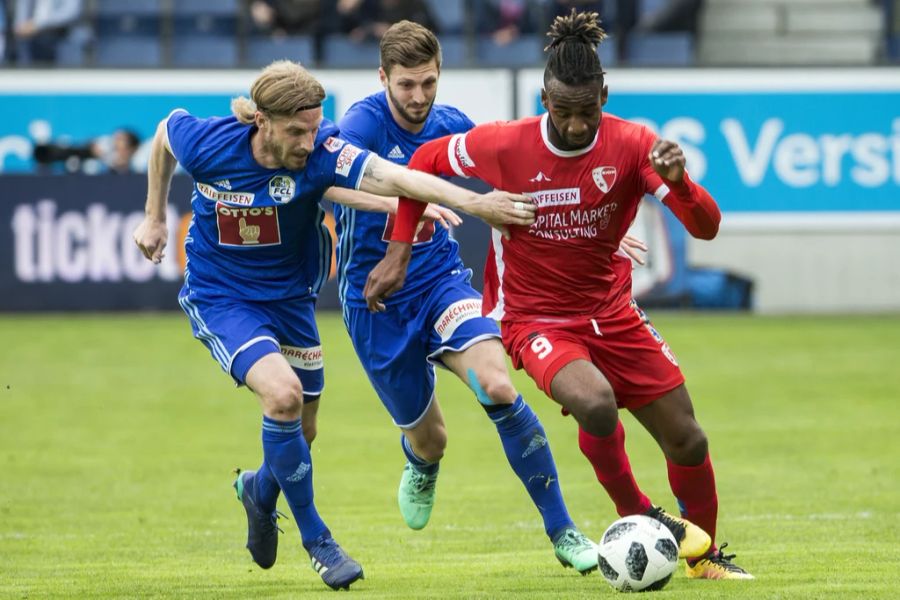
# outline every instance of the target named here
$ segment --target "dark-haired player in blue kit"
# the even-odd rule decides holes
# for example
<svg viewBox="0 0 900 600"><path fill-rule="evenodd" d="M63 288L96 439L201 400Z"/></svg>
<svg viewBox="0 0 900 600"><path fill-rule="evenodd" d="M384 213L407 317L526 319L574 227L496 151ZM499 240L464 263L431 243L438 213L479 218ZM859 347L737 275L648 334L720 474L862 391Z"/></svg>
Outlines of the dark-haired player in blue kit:
<svg viewBox="0 0 900 600"><path fill-rule="evenodd" d="M248 549L258 565L266 569L274 565L277 549L276 499L283 490L314 568L330 588L346 588L364 575L361 566L341 549L316 511L313 499L312 468L308 442L314 438L316 406L324 385L320 341L314 318L315 298L330 268L330 239L322 224L321 196L332 185L385 196L408 195L443 203L482 218L493 225L533 223L534 211L526 197L498 192L480 196L431 176L398 167L337 137L337 127L322 118L323 87L297 63L279 61L266 68L251 86L251 99L239 98L232 103L233 117L201 119L176 109L156 129L149 166L146 217L133 235L145 257L159 263L168 237L165 218L169 184L177 161L195 179L192 200L193 217L185 243L187 263L179 302L190 319L193 330L225 371L256 394L263 410L262 439L264 461L257 471L240 473L234 486L248 516ZM373 197L362 194L355 205L372 209Z"/></svg>
<svg viewBox="0 0 900 600"><path fill-rule="evenodd" d="M481 295L470 286L471 273L458 257L457 244L444 229L426 221L420 227L413 249L406 285L387 300L383 312L369 313L363 292L368 273L384 255L393 222L390 215L337 206L339 284L345 322L358 355L378 395L401 431L401 446L407 460L398 492L399 509L409 528L420 529L428 523L432 510L439 466L448 438L435 394L435 365L447 368L469 384L495 424L507 458L538 509L559 561L586 574L597 567L598 559L594 544L576 528L568 513L560 491L556 467L541 423L510 382L497 323L481 315ZM382 37L380 77L386 91L374 94L353 105L340 122L342 138L404 166L420 145L437 137L469 131L475 124L456 108L433 104L440 70L440 46L433 32L408 20L394 24Z"/></svg>

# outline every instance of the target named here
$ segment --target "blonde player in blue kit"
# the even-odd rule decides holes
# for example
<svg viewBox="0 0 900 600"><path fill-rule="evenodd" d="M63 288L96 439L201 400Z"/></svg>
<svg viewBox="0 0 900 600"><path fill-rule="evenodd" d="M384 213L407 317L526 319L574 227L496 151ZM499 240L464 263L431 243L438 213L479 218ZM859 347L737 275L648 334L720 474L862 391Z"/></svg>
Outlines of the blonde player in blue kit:
<svg viewBox="0 0 900 600"><path fill-rule="evenodd" d="M509 377L497 323L481 315L481 296L470 284L471 273L459 258L457 244L445 229L425 220L416 236L405 286L386 301L383 312L369 313L363 291L368 273L385 254L393 222L392 216L337 206L339 284L345 323L357 353L379 397L402 432L401 445L407 461L397 495L401 514L409 527L420 530L427 524L433 508L438 469L448 438L435 394L435 365L447 368L469 384L497 429L508 460L539 511L558 560L584 574L597 568L598 560L594 544L575 527L562 498L556 467L541 422L515 389ZM340 121L341 135L357 147L368 149L404 166L420 144L446 135L467 132L475 124L456 108L434 104L441 63L440 45L432 32L416 23L402 21L393 25L382 38L380 76L385 89L354 104ZM351 195L337 190L328 197Z"/></svg>
<svg viewBox="0 0 900 600"><path fill-rule="evenodd" d="M321 196L331 185L385 196L407 195L443 203L474 215L495 226L533 223L534 210L524 197L500 192L478 195L431 176L403 169L341 139L334 124L322 118L321 104L326 94L315 78L298 64L280 60L266 68L251 86L251 99L239 98L232 103L233 117L199 119L178 108L161 122L154 137L149 165L146 216L133 237L146 258L159 263L166 244L167 230L165 219L168 189L177 160L194 179L192 199L193 218L185 241L187 264L179 302L189 318L195 335L236 383L245 385L256 394L263 411L262 435L263 463L257 471L240 473L234 485L248 517L248 549L259 566L266 569L274 565L277 550L276 499L283 492L298 525L303 544L317 573L332 589L347 588L363 576L363 568L340 548L317 512L313 500L312 467L307 438L312 439L318 397L324 386L319 337L314 318L315 299L330 266L330 240L322 222ZM356 200L358 207L379 208L364 196Z"/></svg>

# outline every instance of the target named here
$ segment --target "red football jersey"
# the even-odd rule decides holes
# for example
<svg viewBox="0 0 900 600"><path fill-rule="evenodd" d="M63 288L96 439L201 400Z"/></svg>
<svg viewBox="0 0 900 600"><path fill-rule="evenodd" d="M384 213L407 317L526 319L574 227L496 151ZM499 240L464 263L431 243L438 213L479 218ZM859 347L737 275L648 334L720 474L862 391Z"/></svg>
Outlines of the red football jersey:
<svg viewBox="0 0 900 600"><path fill-rule="evenodd" d="M685 177L680 184L663 180L653 169L647 157L657 136L649 128L604 113L595 141L582 150L566 151L556 148L548 138L548 115L481 125L465 133L423 144L408 166L437 174L477 177L497 189L529 195L538 207L536 222L529 227L511 227L511 239L505 239L494 229L485 270L484 313L500 320L532 320L537 318L599 315L616 302L630 300L631 262L618 247L635 217L642 197L649 192L668 205L695 236L709 238L715 236L720 215L714 202L702 188ZM414 203L403 200L398 211L399 222ZM404 235L394 235L394 240L403 240Z"/></svg>

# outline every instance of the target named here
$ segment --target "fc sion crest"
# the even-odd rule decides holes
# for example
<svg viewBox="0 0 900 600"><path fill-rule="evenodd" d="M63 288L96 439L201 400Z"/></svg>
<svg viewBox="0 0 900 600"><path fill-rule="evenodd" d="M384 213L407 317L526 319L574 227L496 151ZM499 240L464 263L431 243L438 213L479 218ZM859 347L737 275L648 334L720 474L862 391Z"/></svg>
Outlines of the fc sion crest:
<svg viewBox="0 0 900 600"><path fill-rule="evenodd" d="M593 169L592 174L593 180L602 193L607 193L613 186L616 179L616 168L612 166L601 166Z"/></svg>

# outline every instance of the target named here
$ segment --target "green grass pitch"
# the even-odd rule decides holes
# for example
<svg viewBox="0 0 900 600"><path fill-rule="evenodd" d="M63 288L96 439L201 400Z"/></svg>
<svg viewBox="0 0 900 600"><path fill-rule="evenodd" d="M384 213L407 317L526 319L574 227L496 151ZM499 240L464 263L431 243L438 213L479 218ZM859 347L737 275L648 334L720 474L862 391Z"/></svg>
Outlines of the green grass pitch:
<svg viewBox="0 0 900 600"><path fill-rule="evenodd" d="M259 411L251 393L235 388L192 335L182 314L29 317L0 318L0 598L311 598L332 596L309 566L293 521L286 523L277 565L266 573L255 566L244 548L245 516L230 487L233 467L255 468L261 461ZM900 317L775 318L657 314L655 323L681 360L701 423L709 434L720 494L720 537L758 579L752 582L689 581L681 570L658 598L897 598L900 579ZM403 462L396 431L360 369L337 314L321 315L328 386L320 409L319 436L313 447L317 506L340 543L364 565L366 578L350 591L363 598L595 598L615 595L596 572L584 578L556 563L536 512L507 465L494 429L470 393L451 374L439 374L439 392L450 436L431 524L420 533L405 529L394 497ZM519 372L513 379L546 425L571 515L595 539L616 515L577 448L575 426ZM629 415L623 415L635 476L653 499L674 510L660 451Z"/></svg>

